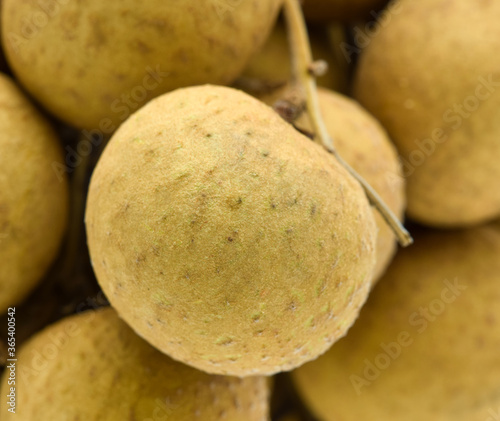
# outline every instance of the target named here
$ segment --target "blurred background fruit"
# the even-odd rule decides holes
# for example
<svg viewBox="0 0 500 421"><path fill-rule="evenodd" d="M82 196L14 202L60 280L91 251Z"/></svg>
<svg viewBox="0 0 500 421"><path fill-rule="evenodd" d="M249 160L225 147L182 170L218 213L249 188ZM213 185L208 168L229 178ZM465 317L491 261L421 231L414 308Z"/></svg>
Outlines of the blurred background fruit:
<svg viewBox="0 0 500 421"><path fill-rule="evenodd" d="M29 101L11 79L4 75L0 75L0 252L2 262L0 266L0 312L6 311L8 307L17 305L23 300L43 277L56 257L65 231L68 215L68 190L67 177L61 148L56 133L45 118Z"/></svg>
<svg viewBox="0 0 500 421"><path fill-rule="evenodd" d="M262 421L267 419L269 408L269 380L259 376L245 379L208 375L172 360L149 345L135 334L117 315L112 308L95 311L90 311L66 318L40 332L21 349L18 359L18 385L16 418L22 421L38 419L60 421L71 419L83 419L91 421L175 419L179 421L206 420ZM2 396L8 395L8 385L4 376L1 392ZM2 404L2 419L8 415L6 406Z"/></svg>
<svg viewBox="0 0 500 421"><path fill-rule="evenodd" d="M355 79L355 97L380 120L394 141L401 155L407 184L408 216L424 224L439 227L466 227L500 217L500 190L497 183L500 178L500 92L500 67L497 56L490 53L500 49L500 28L495 17L500 16L500 1L474 3L457 0L400 0L384 13L392 19L382 26L361 55ZM395 6L399 13L391 12Z"/></svg>
<svg viewBox="0 0 500 421"><path fill-rule="evenodd" d="M264 43L275 21L282 0L247 0L239 2L182 0L169 1L151 0L140 2L132 0L111 1L89 0L85 2L43 3L36 0L3 0L2 39L7 58L16 76L33 97L58 118L79 128L94 129L109 135L133 112L151 99L163 93L180 87L207 83L230 84L237 78L252 55Z"/></svg>
<svg viewBox="0 0 500 421"><path fill-rule="evenodd" d="M238 80L237 87L244 89L250 93L263 94L286 85L292 77L292 67L288 40L285 26L282 22L278 22L271 34L262 48L251 60ZM331 24L332 28L320 27L309 27L309 34L314 60L324 60L328 66L328 72L316 79L319 85L336 91L345 92L348 88L348 71L345 59L341 55L339 47L344 38L343 29L340 25ZM333 34L330 39L328 33Z"/></svg>
<svg viewBox="0 0 500 421"><path fill-rule="evenodd" d="M500 230L498 226L491 225L465 231L449 232L423 231L415 232L415 245L400 252L373 292L356 323L347 336L334 345L326 354L291 373L305 401L319 418L326 421L369 419L375 421L419 421L423 419L446 421L485 421L500 404L500 327L500 287Z"/></svg>

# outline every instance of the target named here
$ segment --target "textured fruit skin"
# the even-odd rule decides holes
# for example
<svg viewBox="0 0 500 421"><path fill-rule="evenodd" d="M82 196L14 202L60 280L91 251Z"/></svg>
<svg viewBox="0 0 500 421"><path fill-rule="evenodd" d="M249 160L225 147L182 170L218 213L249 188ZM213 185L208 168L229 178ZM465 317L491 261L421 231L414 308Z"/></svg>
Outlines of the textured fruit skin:
<svg viewBox="0 0 500 421"><path fill-rule="evenodd" d="M383 6L386 0L304 0L303 5L304 13L307 19L311 21L318 21L323 22L333 20L349 21L365 17L371 11L376 11Z"/></svg>
<svg viewBox="0 0 500 421"><path fill-rule="evenodd" d="M195 0L150 0L138 2L134 0L106 1L97 0L53 2L57 10L50 13L47 23L28 38L24 37L26 27L40 16L46 15L39 0L4 0L3 5L3 43L9 63L18 78L30 93L52 113L66 122L79 128L96 129L109 134L132 113L152 98L179 87L206 83L229 84L238 76L251 56L268 37L282 0L247 0L239 2L220 0L199 1Z"/></svg>
<svg viewBox="0 0 500 421"><path fill-rule="evenodd" d="M386 12L392 15L390 20L361 55L354 88L356 98L379 119L389 132L405 162L405 171L407 178L408 215L424 224L440 227L462 227L476 224L500 216L500 190L497 183L500 178L500 95L498 88L498 62L491 52L500 49L500 28L493 16L500 16L500 3L495 1L477 3L442 0L400 1L395 5L400 13ZM462 111L454 111L455 106L462 107ZM494 86L488 82L491 75ZM429 45L430 38L436 41Z"/></svg>
<svg viewBox="0 0 500 421"><path fill-rule="evenodd" d="M318 88L318 95L321 112L328 132L334 141L335 146L343 159L370 184L399 219L403 219L406 200L405 195L405 184L396 149L389 138L385 130L376 119L355 101L345 96L323 88ZM373 210L378 229L376 253L377 259L372 282L376 283L385 271L392 259L397 249L397 242L392 230L381 216L377 210ZM294 123L296 127L312 133L312 127L308 115L304 112ZM286 88L277 91L272 94L261 98L266 103L271 105L284 95Z"/></svg>
<svg viewBox="0 0 500 421"><path fill-rule="evenodd" d="M56 256L67 224L68 202L68 188L66 174L59 171L63 164L62 150L55 132L46 120L30 102L10 78L0 74L0 265L0 313L17 304L25 298L43 276ZM57 172L52 166L56 163L61 166Z"/></svg>
<svg viewBox="0 0 500 421"><path fill-rule="evenodd" d="M351 326L367 296L375 261L376 227L371 209L361 188L323 149L299 133L267 106L248 95L230 88L203 86L182 89L155 99L130 118L113 137L102 155L91 180L86 215L87 234L93 266L101 286L114 307L139 335L173 358L208 372L235 375L268 374L291 369L321 354Z"/></svg>
<svg viewBox="0 0 500 421"><path fill-rule="evenodd" d="M394 421L417 421L426 420L449 421L486 421L499 408L500 366L500 308L498 304L500 297L500 228L492 225L461 232L415 232L415 245L401 251L372 293L357 322L346 337L333 346L324 356L292 373L302 396L319 418L326 421L342 420L347 421L364 419ZM386 368L359 388L359 396L351 381L352 374L364 379L365 360ZM381 347L397 341L405 331L410 339L401 338L400 353L393 347L393 358ZM445 284L446 279L452 285L458 282L457 292ZM389 366L379 354L385 354L390 361Z"/></svg>
<svg viewBox="0 0 500 421"><path fill-rule="evenodd" d="M263 377L254 377L246 379L208 375L171 359L152 347L136 335L117 315L113 309L107 308L68 317L47 328L33 338L20 349L17 366L17 403L16 418L20 421L44 420L61 421L81 419L91 421L140 420L156 420L164 419L180 421L204 420L253 421L266 421L268 417L269 388L267 379ZM7 375L3 377L2 395L8 395ZM2 419L9 419L6 409L2 404Z"/></svg>
<svg viewBox="0 0 500 421"><path fill-rule="evenodd" d="M405 185L396 149L389 138L385 130L378 121L356 102L344 96L325 89L319 89L319 96L320 106L327 130L334 140L337 149L342 158L370 184L400 220L404 218L405 201ZM377 259L372 282L377 282L389 265L397 249L397 242L392 230L377 210L373 209L378 231L376 251Z"/></svg>
<svg viewBox="0 0 500 421"><path fill-rule="evenodd" d="M243 78L256 79L262 82L271 88L276 88L288 83L292 77L292 73L290 52L285 25L280 23L275 26L275 27L262 48L251 59L241 76ZM326 74L317 78L318 84L326 88L338 91L346 91L348 88L348 79L347 68L338 60L344 60L343 57L336 57L326 35L326 31L322 31L317 28L309 28L309 35L312 51L313 58L316 60L324 60L328 65L328 70ZM338 42L343 38L335 40Z"/></svg>

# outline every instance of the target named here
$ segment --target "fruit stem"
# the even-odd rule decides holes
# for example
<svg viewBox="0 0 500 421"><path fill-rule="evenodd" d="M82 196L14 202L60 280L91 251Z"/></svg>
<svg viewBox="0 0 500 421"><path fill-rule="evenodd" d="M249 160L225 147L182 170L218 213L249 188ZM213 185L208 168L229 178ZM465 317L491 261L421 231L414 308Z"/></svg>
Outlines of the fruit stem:
<svg viewBox="0 0 500 421"><path fill-rule="evenodd" d="M306 107L311 121L316 140L320 141L328 152L334 155L338 161L362 186L369 201L374 206L394 232L400 244L404 247L414 243L410 234L373 188L350 166L342 159L335 148L334 143L326 128L321 114L315 77L311 69L315 68L306 26L299 0L284 0L284 11L287 24L295 78L297 83L301 85L305 92Z"/></svg>

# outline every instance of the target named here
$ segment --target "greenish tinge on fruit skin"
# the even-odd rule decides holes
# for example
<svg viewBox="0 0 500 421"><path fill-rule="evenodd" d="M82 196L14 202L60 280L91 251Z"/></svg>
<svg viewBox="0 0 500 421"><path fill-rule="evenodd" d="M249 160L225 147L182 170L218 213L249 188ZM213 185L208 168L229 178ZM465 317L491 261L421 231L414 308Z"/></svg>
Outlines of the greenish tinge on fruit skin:
<svg viewBox="0 0 500 421"><path fill-rule="evenodd" d="M194 187L195 191L198 193L202 191L203 190L208 190L208 188L205 184L201 183L196 183Z"/></svg>
<svg viewBox="0 0 500 421"><path fill-rule="evenodd" d="M225 354L227 355L223 355L223 359L231 360L232 361L236 361L241 358L242 358L242 354ZM203 358L201 359L210 361L211 360L216 361L221 359L221 355L217 354L218 355L212 355L206 354L200 357Z"/></svg>
<svg viewBox="0 0 500 421"><path fill-rule="evenodd" d="M291 294L291 295L293 298L297 298L299 302L303 304L306 300L305 301L304 293L296 289L292 289Z"/></svg>
<svg viewBox="0 0 500 421"><path fill-rule="evenodd" d="M314 326L314 316L310 316L305 323L306 328L307 327L311 327Z"/></svg>
<svg viewBox="0 0 500 421"><path fill-rule="evenodd" d="M181 172L174 173L174 177L173 178L177 180L184 179L182 178L187 178L191 176L191 173L188 171L179 171Z"/></svg>
<svg viewBox="0 0 500 421"><path fill-rule="evenodd" d="M365 273L361 278L360 281L360 285L364 284L366 281L372 277L372 275L370 274Z"/></svg>
<svg viewBox="0 0 500 421"><path fill-rule="evenodd" d="M256 312L251 315L251 319L255 322L261 321L259 320L261 319L263 315L262 312Z"/></svg>
<svg viewBox="0 0 500 421"><path fill-rule="evenodd" d="M220 336L215 342L216 345L228 346L234 342L234 337L228 336Z"/></svg>
<svg viewBox="0 0 500 421"><path fill-rule="evenodd" d="M326 288L326 282L325 278L321 278L323 279L318 280L315 287L316 297L319 297Z"/></svg>
<svg viewBox="0 0 500 421"><path fill-rule="evenodd" d="M153 301L154 300L158 305L162 306L166 306L168 307L172 305L173 303L168 300L165 296L158 292L156 292L152 294Z"/></svg>
<svg viewBox="0 0 500 421"><path fill-rule="evenodd" d="M143 225L147 231L154 233L155 231L154 227L153 229L149 224L143 224Z"/></svg>

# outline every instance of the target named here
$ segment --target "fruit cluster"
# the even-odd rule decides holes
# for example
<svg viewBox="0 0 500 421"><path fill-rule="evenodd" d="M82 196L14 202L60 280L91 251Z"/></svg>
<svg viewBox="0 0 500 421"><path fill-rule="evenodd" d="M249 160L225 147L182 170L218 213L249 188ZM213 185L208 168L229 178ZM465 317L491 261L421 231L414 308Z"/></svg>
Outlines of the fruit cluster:
<svg viewBox="0 0 500 421"><path fill-rule="evenodd" d="M500 60L495 53L500 48L500 1L427 0L285 0L120 0L1 0L2 59L0 65L0 313L4 314L0 328L0 365L4 366L0 392L0 420L250 421L277 420L491 421L500 419ZM399 221L406 217L415 242L410 246L412 239Z"/></svg>

